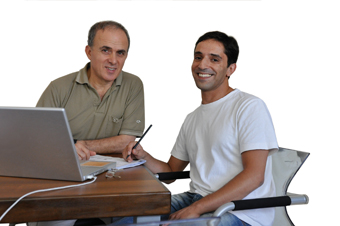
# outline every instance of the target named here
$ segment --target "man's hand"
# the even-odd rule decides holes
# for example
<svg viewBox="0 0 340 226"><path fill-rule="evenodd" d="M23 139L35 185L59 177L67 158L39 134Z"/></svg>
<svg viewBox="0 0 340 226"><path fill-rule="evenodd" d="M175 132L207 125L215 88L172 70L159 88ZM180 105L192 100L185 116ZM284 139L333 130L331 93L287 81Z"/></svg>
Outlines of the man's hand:
<svg viewBox="0 0 340 226"><path fill-rule="evenodd" d="M132 163L133 159L145 159L148 154L142 147L140 144L134 149L133 150L134 145L138 142L134 141L128 144L123 151L122 155L125 160Z"/></svg>
<svg viewBox="0 0 340 226"><path fill-rule="evenodd" d="M117 153L121 154L124 149L128 143L135 140L135 136L127 135L117 135L119 136L115 136L106 138L91 140L81 140L85 146L86 149L93 151L99 154L106 154Z"/></svg>
<svg viewBox="0 0 340 226"><path fill-rule="evenodd" d="M87 148L86 143L85 141L79 140L81 141L77 141L75 145L76 149L79 159L80 160L87 160L92 156L96 155L96 152L92 151Z"/></svg>
<svg viewBox="0 0 340 226"><path fill-rule="evenodd" d="M147 161L143 164L153 173L166 172L179 171L183 171L186 166L187 166L189 162L183 161L171 156L168 163L158 160L152 157L149 153L144 150L140 144L134 149L133 150L134 145L138 142L135 141L134 142L130 142L125 148L123 151L122 156L127 162L130 162L134 160L132 159L143 159Z"/></svg>
<svg viewBox="0 0 340 226"><path fill-rule="evenodd" d="M169 219L171 220L186 219L192 218L196 218L200 217L200 215L194 206L195 205L191 205L178 211L170 215Z"/></svg>

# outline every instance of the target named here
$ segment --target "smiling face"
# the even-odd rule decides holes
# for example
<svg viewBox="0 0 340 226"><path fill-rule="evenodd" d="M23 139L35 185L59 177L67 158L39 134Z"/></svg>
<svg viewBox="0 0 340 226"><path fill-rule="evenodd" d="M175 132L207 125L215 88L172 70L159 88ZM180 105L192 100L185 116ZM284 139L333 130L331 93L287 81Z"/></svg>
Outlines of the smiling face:
<svg viewBox="0 0 340 226"><path fill-rule="evenodd" d="M224 52L224 48L223 44L213 39L208 39L197 44L194 54L194 59L192 65L192 73L197 87L201 90L202 94L211 93L209 94L220 96L220 98L227 94L230 90L228 82L228 77L234 72L236 68L236 64L231 64L228 68L228 57Z"/></svg>
<svg viewBox="0 0 340 226"><path fill-rule="evenodd" d="M128 40L126 34L121 29L111 28L107 28L103 30L98 30L96 34L94 39L93 46L86 46L86 53L91 63L89 71L89 80L91 84L91 80L92 81L98 84L112 84L114 80L118 77L124 65L128 52Z"/></svg>

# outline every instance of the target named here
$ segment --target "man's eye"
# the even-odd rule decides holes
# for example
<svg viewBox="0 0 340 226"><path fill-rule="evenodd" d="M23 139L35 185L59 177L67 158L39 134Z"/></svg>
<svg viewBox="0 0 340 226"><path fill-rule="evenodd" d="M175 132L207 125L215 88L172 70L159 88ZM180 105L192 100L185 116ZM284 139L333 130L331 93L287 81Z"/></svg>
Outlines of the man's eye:
<svg viewBox="0 0 340 226"><path fill-rule="evenodd" d="M212 61L214 62L218 62L219 60L215 58L213 58Z"/></svg>
<svg viewBox="0 0 340 226"><path fill-rule="evenodd" d="M102 52L106 54L110 53L110 51L111 50L107 49L103 48L105 49L101 49Z"/></svg>

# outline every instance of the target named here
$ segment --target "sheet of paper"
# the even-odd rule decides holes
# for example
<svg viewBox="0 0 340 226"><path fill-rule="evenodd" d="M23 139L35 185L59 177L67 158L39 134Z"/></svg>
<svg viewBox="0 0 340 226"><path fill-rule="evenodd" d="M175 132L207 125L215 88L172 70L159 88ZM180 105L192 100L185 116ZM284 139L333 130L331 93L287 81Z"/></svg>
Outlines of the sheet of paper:
<svg viewBox="0 0 340 226"><path fill-rule="evenodd" d="M92 161L103 161L112 162L116 162L116 169L121 169L133 167L141 165L145 163L147 161L142 159L140 160L134 160L134 161L130 163L124 160L123 158L113 157L98 155L94 155L96 156L91 156L90 159Z"/></svg>

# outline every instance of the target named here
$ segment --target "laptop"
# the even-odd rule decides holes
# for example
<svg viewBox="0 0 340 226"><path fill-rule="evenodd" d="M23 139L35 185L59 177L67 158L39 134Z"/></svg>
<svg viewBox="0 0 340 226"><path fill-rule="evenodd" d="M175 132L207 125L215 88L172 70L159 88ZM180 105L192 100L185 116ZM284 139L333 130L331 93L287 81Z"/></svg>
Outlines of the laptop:
<svg viewBox="0 0 340 226"><path fill-rule="evenodd" d="M66 114L65 109L61 108L0 107L0 176L22 177L48 179L74 181L82 181L93 178L94 176L116 167L116 162L79 161L74 142Z"/></svg>

